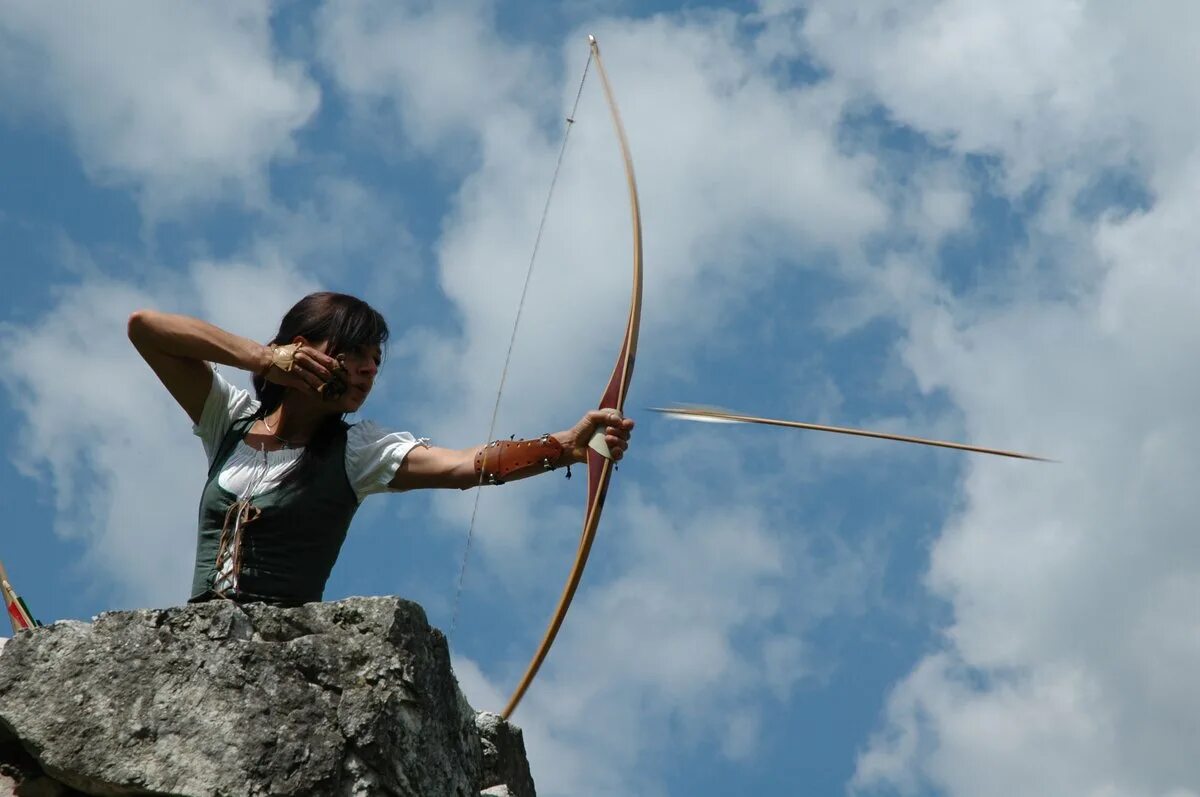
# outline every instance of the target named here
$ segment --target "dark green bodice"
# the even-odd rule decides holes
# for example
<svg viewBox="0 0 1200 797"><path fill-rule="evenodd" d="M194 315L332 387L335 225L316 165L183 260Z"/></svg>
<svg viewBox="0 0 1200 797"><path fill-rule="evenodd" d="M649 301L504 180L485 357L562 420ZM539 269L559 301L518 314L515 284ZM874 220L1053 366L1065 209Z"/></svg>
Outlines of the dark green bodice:
<svg viewBox="0 0 1200 797"><path fill-rule="evenodd" d="M242 566L238 579L238 598L292 605L321 600L326 582L339 553L358 503L345 469L346 434L343 428L323 459L302 478L285 483L250 499L262 514L243 529ZM222 440L211 465L200 503L197 553L191 596L195 600L212 590L222 526L228 509L238 497L218 485L218 475L253 423L253 417L235 421Z"/></svg>

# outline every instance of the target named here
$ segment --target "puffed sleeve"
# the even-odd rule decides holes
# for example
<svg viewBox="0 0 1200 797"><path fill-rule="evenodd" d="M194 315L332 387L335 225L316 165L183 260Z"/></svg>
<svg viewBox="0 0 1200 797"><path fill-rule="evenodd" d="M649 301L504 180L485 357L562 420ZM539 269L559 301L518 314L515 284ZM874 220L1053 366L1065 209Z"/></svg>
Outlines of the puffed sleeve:
<svg viewBox="0 0 1200 797"><path fill-rule="evenodd" d="M252 414L257 410L259 403L248 391L235 387L222 377L220 373L213 369L212 376L212 385L204 406L199 423L193 425L193 433L201 439L210 465L213 457L222 440L234 421Z"/></svg>
<svg viewBox="0 0 1200 797"><path fill-rule="evenodd" d="M415 437L409 432L389 430L371 421L362 421L350 427L347 432L346 459L347 476L360 502L368 495L387 491L389 485L407 454L416 446L428 446L428 439Z"/></svg>

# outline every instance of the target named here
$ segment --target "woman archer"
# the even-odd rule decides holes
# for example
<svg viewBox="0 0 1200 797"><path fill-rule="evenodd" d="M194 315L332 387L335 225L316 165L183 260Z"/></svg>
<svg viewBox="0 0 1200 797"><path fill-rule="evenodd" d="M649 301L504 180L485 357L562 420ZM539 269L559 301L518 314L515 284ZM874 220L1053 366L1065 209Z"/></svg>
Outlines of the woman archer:
<svg viewBox="0 0 1200 797"><path fill-rule="evenodd" d="M586 460L587 443L600 428L615 460L623 456L634 423L613 410L592 410L570 429L531 440L501 441L461 450L439 448L411 434L388 430L368 420L349 425L342 417L363 407L378 373L389 330L382 316L362 300L343 294L324 292L307 295L286 313L272 342L265 346L194 318L148 310L135 311L128 320L129 339L192 421L207 454L209 467L200 502L198 540L190 603L221 597L241 602L261 601L287 607L320 600L357 506L370 494L426 488L467 488L519 479ZM252 372L256 398L230 384L209 363L226 365Z"/></svg>

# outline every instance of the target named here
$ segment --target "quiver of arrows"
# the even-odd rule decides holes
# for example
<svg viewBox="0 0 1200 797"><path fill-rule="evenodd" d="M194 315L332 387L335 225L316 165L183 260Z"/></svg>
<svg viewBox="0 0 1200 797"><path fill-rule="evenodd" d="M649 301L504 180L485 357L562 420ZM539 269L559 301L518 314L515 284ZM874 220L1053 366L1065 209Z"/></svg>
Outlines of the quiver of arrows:
<svg viewBox="0 0 1200 797"><path fill-rule="evenodd" d="M12 587L2 563L0 563L0 589L14 633L21 630L30 629L41 625L34 620L24 601Z"/></svg>

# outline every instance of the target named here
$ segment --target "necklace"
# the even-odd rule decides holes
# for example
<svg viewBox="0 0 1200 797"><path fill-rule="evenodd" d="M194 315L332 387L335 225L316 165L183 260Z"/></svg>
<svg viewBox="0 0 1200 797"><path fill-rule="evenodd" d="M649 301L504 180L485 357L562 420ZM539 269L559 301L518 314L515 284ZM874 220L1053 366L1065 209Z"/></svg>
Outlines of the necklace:
<svg viewBox="0 0 1200 797"><path fill-rule="evenodd" d="M272 436L276 440L282 444L284 448L292 448L301 447L293 441L285 439L276 434L275 429L269 423L265 414L262 418L263 425Z"/></svg>

